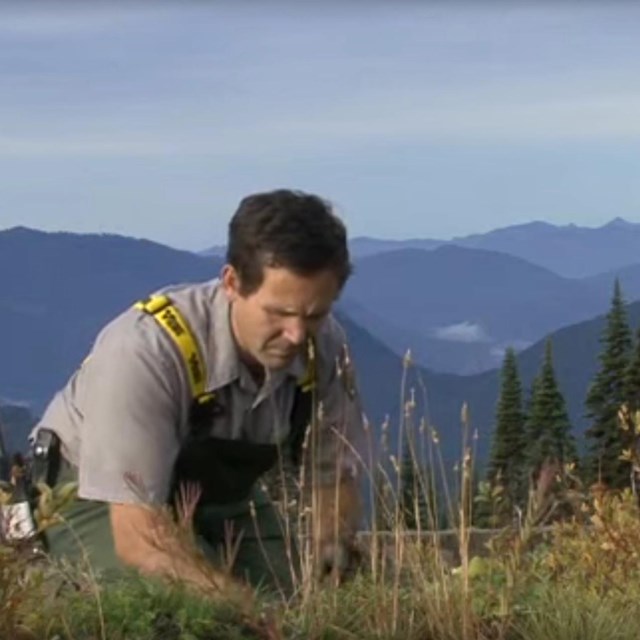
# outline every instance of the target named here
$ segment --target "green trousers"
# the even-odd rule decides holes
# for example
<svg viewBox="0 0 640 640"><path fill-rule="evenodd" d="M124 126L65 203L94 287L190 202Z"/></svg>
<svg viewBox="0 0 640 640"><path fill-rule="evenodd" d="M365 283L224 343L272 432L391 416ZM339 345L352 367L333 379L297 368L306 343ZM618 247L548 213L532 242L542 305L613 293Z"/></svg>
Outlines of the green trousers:
<svg viewBox="0 0 640 640"><path fill-rule="evenodd" d="M294 582L294 571L300 566L293 538L286 535L285 524L277 509L265 493L256 487L247 499L237 503L221 505L202 505L197 508L194 518L194 527L198 543L209 562L219 567L226 566L229 548L233 548L235 552L232 570L235 575L245 579L253 586L276 590L288 596L292 591ZM65 522L49 529L44 533L49 552L53 557L69 559L74 562L89 561L93 570L114 575L124 568L116 557L109 516L109 507L107 503L78 499L62 513ZM75 480L77 473L75 469L65 466L59 475L58 483L63 484ZM255 516L251 512L250 502L254 504Z"/></svg>

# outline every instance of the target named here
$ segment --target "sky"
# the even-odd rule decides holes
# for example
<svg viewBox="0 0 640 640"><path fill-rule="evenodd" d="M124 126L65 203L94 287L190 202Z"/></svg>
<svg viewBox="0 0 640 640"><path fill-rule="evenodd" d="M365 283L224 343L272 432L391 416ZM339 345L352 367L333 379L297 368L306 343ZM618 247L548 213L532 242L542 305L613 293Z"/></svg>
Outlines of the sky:
<svg viewBox="0 0 640 640"><path fill-rule="evenodd" d="M20 225L46 230L114 233L147 238L179 248L197 250L225 241L228 220L244 195L283 186L315 192L331 201L353 236L449 238L535 220L598 227L617 216L640 223L640 5L631 2L491 3L336 1L134 2L0 1L0 229Z"/></svg>

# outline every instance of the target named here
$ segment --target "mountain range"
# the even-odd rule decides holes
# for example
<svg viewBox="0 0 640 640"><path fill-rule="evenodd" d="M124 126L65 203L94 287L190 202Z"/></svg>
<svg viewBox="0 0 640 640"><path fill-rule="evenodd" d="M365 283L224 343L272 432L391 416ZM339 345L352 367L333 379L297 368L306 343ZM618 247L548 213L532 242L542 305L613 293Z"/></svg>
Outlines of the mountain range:
<svg viewBox="0 0 640 640"><path fill-rule="evenodd" d="M637 248L640 244L640 225L618 217L599 227L585 227L572 224L561 226L539 221L499 228L488 232L455 237L450 240L422 239L391 240L362 236L354 237L350 242L350 251L353 258L358 259L386 252L407 249L431 250L448 245L499 252L514 256L543 267L565 277L576 278L588 277L637 263ZM201 252L202 255L212 255L223 257L226 250L225 245L215 245Z"/></svg>
<svg viewBox="0 0 640 640"><path fill-rule="evenodd" d="M455 245L469 248L496 251L517 257L546 268L562 276L573 278L588 277L637 263L637 248L640 244L640 224L630 222L619 217L598 228L584 227L573 224L560 226L538 221L496 229L485 233L456 237L448 241L429 239L386 240L364 237L355 237L350 244L352 254L356 259L384 252L407 248L430 250L446 245Z"/></svg>
<svg viewBox="0 0 640 640"><path fill-rule="evenodd" d="M347 285L342 303L345 310L400 355L410 347L417 360L428 367L444 372L470 374L493 368L499 364L506 346L523 349L554 329L590 318L606 310L613 286L613 276L604 276L596 282L564 278L544 268L503 253L447 245L428 251L417 249L401 249L369 256L357 261L354 275Z"/></svg>
<svg viewBox="0 0 640 640"><path fill-rule="evenodd" d="M147 241L109 235L51 234L20 228L0 232L0 358L0 396L8 406L14 400L30 403L31 419L22 407L4 407L1 414L11 447L24 443L28 426L85 355L101 326L129 304L166 284L210 279L219 271L220 259L202 257ZM399 391L403 385L408 395L415 389L417 416L425 415L440 432L443 452L453 458L460 444L460 409L464 401L469 402L472 424L479 429L479 453L487 453L499 383L497 370L465 376L439 372L417 365L405 369L402 357L376 337L373 330L361 322L372 314L360 305L360 299L382 311L377 319L392 333L391 319L400 303L419 313L422 307L394 298L392 271L403 267L396 263L405 251L380 255L370 272L363 258L354 280L353 297L349 288L336 311L346 329L357 368L365 406L376 433L387 415L390 419L390 438L395 441L402 408ZM502 254L456 247L445 247L431 252L407 250L414 271L407 274L414 288L430 285L438 307L456 301L471 313L487 296L504 316L502 326L509 328L510 307L534 309L537 296L539 306L547 306L543 295L555 296L549 308L561 310L563 301L569 306L589 305L588 290L607 289L606 284L582 283L574 292L561 277L522 261L510 262L506 276ZM552 335L558 378L578 433L585 428L582 405L586 389L597 367L598 339L605 323L601 314L588 320L556 330L541 328ZM543 340L538 341L517 356L525 385L529 385L542 360ZM499 298L501 290L515 296L522 279L539 287L505 303ZM640 322L640 302L628 305L632 325ZM483 294L464 288L466 273ZM441 324L453 320L441 310L436 310ZM480 264L492 265L487 273L480 272ZM635 282L634 270L628 269L629 282ZM373 296L376 286L383 297L377 300ZM380 278L387 278L388 287L380 287ZM464 262L471 257L484 259L479 262ZM456 346L474 344L448 341ZM514 294L504 283L513 283ZM432 278L424 269L439 275ZM408 336L395 329L403 340Z"/></svg>
<svg viewBox="0 0 640 640"><path fill-rule="evenodd" d="M206 260L189 252L178 251L153 242L110 235L80 235L65 233L44 233L23 228L14 228L0 233L0 358L10 366L0 366L0 397L32 403L36 411L40 411L48 399L85 356L98 331L109 319L140 298L167 284L208 279L220 268L220 262L213 259Z"/></svg>

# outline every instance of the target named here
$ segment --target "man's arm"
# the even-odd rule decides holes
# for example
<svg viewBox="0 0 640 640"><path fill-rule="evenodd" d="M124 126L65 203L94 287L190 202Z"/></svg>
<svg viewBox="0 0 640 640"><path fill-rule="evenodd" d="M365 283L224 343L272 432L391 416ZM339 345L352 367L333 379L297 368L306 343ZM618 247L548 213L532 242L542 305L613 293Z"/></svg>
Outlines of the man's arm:
<svg viewBox="0 0 640 640"><path fill-rule="evenodd" d="M164 577L186 583L209 595L220 595L249 607L253 599L251 589L238 581L216 569L198 550L189 540L184 540L178 532L179 525L172 522L170 516L159 508L133 504L110 504L111 524L116 554L123 564L135 568L145 575Z"/></svg>
<svg viewBox="0 0 640 640"><path fill-rule="evenodd" d="M355 535L360 524L362 515L361 491L354 479L346 479L333 485L320 485L315 488L313 500L313 531L314 547L320 575L332 574L339 579L351 568L356 550Z"/></svg>
<svg viewBox="0 0 640 640"><path fill-rule="evenodd" d="M163 349L165 337L154 324L143 328L138 323L154 323L154 319L143 316L134 323L132 318L124 318L130 324L116 328L102 339L87 362L79 383L83 412L83 428L79 456L79 497L109 503L111 526L116 555L123 563L144 573L187 582L209 592L221 587L230 596L232 580L214 568L205 558L198 558L196 549L179 535L179 526L172 521L166 504L170 498L173 467L181 445L180 425L183 421L182 408L190 399L190 391L180 375L181 360L173 353L170 343Z"/></svg>
<svg viewBox="0 0 640 640"><path fill-rule="evenodd" d="M324 354L333 354L333 362L324 359L325 370L319 380L318 398L319 402L317 435L312 443L313 511L313 534L321 571L344 572L350 563L356 532L362 521L361 472L363 468L364 418L353 365L343 330L331 317L326 332L321 338L324 342Z"/></svg>

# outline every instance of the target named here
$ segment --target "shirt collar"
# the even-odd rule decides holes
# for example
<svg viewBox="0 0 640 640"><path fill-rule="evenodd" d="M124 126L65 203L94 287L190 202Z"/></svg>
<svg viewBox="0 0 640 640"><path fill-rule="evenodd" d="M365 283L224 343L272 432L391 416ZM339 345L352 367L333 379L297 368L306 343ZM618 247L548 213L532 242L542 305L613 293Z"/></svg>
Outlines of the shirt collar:
<svg viewBox="0 0 640 640"><path fill-rule="evenodd" d="M231 326L230 314L231 306L227 296L220 283L215 287L212 303L211 324L208 343L208 390L213 391L228 385L237 380L247 382L251 378L246 367L241 361ZM301 353L285 368L271 372L269 385L272 390L276 388L285 381L287 377L292 377L299 381L303 379L306 373L306 353Z"/></svg>

